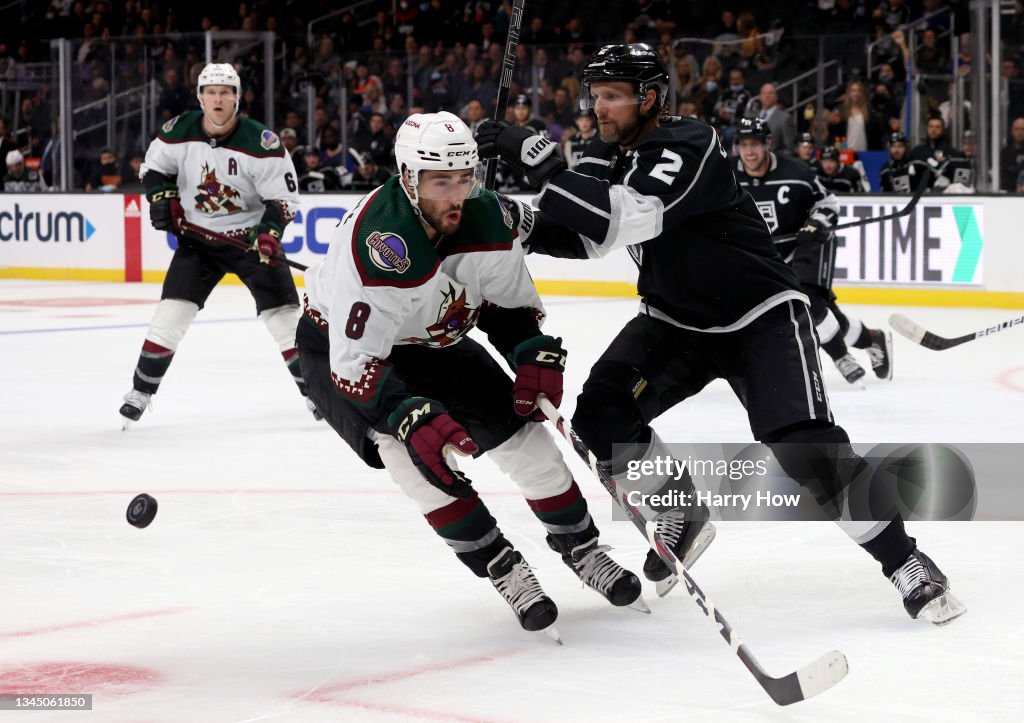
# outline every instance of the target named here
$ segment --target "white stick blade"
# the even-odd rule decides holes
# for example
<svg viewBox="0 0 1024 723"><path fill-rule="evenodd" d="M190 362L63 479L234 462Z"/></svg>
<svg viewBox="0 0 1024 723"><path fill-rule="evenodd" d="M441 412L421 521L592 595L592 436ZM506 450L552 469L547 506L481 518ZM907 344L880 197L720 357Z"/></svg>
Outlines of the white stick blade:
<svg viewBox="0 0 1024 723"><path fill-rule="evenodd" d="M797 671L797 676L804 699L808 699L829 689L845 678L849 671L848 661L841 652L833 650L823 655L815 661Z"/></svg>
<svg viewBox="0 0 1024 723"><path fill-rule="evenodd" d="M920 343L925 336L926 330L902 314L895 313L890 316L889 321L890 326L902 335L916 343Z"/></svg>

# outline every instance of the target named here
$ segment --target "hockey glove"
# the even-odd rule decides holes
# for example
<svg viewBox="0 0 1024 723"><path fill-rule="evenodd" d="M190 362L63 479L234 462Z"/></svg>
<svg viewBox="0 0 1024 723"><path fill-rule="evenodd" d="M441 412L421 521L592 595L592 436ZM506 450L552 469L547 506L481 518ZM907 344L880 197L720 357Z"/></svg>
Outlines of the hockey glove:
<svg viewBox="0 0 1024 723"><path fill-rule="evenodd" d="M276 264L276 257L280 256L281 246L280 237L282 232L275 226L271 224L259 224L250 230L249 237L254 249L259 253L261 263L265 263L272 267Z"/></svg>
<svg viewBox="0 0 1024 723"><path fill-rule="evenodd" d="M563 393L563 376L567 353L561 346L561 339L541 334L519 344L512 353L513 365L516 371L516 378L514 384L514 408L518 415L531 418L535 421L543 421L547 417L537 408L536 401L538 394L544 394L557 408L560 404Z"/></svg>
<svg viewBox="0 0 1024 723"><path fill-rule="evenodd" d="M796 239L797 244L801 245L806 244L822 244L828 241L831 235L831 232L827 225L820 221L812 218L807 220L804 226L800 228L797 234Z"/></svg>
<svg viewBox="0 0 1024 723"><path fill-rule="evenodd" d="M450 468L445 459L448 449L466 457L477 453L479 448L463 427L450 416L444 406L437 401L421 397L413 397L401 403L388 417L388 425L395 437L405 445L412 461L428 482L452 497L465 498L474 494L470 481L462 472Z"/></svg>
<svg viewBox="0 0 1024 723"><path fill-rule="evenodd" d="M499 157L508 164L523 173L530 184L538 187L547 181L549 177L568 167L558 151L558 144L530 128L510 125L503 121L485 120L478 129L475 136L480 157L486 159Z"/></svg>
<svg viewBox="0 0 1024 723"><path fill-rule="evenodd" d="M168 184L151 189L147 194L151 223L155 229L175 233L179 233L179 221L184 218L184 211L180 201L178 189L174 184Z"/></svg>

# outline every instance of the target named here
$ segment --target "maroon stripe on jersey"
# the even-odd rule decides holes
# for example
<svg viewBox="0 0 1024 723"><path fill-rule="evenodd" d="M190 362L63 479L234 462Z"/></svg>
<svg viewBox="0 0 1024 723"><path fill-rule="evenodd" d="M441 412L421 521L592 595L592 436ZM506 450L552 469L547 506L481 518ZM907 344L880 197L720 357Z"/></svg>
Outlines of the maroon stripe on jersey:
<svg viewBox="0 0 1024 723"><path fill-rule="evenodd" d="M576 503L581 497L580 491L574 479L569 488L564 492L558 495L551 497L537 500L527 499L527 502L532 510L536 513L556 512L564 509Z"/></svg>
<svg viewBox="0 0 1024 723"><path fill-rule="evenodd" d="M456 498L453 502L425 515L428 522L436 531L463 520L475 510L481 503L478 496L474 490L472 497L462 498Z"/></svg>
<svg viewBox="0 0 1024 723"><path fill-rule="evenodd" d="M470 244L445 250L445 255L448 257L460 254L467 253L494 251L510 251L513 245L510 240L509 242L488 244Z"/></svg>
<svg viewBox="0 0 1024 723"><path fill-rule="evenodd" d="M281 352L283 358L286 364L291 364L298 356L298 352L296 348L292 348Z"/></svg>

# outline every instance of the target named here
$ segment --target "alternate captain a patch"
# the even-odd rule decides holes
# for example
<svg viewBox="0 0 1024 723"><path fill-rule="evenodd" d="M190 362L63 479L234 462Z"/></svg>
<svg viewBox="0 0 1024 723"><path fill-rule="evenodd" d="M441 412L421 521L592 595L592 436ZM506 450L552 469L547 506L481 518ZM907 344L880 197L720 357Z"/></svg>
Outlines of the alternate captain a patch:
<svg viewBox="0 0 1024 723"><path fill-rule="evenodd" d="M369 256L372 263L378 268L384 271L391 271L403 274L411 267L408 246L402 237L394 233L374 231L368 235L365 242L369 250Z"/></svg>
<svg viewBox="0 0 1024 723"><path fill-rule="evenodd" d="M202 180L196 187L199 192L194 198L196 205L196 209L210 215L231 214L245 210L246 206L239 192L231 186L223 183L217 179L216 169L211 169L208 164L204 164L201 172Z"/></svg>

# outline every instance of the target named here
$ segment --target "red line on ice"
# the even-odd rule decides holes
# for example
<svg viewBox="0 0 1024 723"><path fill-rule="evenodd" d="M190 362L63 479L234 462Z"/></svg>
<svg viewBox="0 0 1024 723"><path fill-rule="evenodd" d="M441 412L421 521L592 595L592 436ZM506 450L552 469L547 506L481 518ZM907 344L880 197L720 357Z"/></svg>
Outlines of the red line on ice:
<svg viewBox="0 0 1024 723"><path fill-rule="evenodd" d="M61 624L20 631L0 633L0 639L28 637L62 631L96 626L145 618L162 616L175 614L187 611L191 607L183 606L178 606L107 617Z"/></svg>
<svg viewBox="0 0 1024 723"><path fill-rule="evenodd" d="M416 708L366 702L344 699L331 699L324 701L320 701L340 706L356 708L394 714L418 720L447 721L458 721L466 723L487 723L488 719L475 716L469 716L452 713L447 713Z"/></svg>
<svg viewBox="0 0 1024 723"><path fill-rule="evenodd" d="M1000 384L1015 391L1024 392L1024 365L1005 370L998 375L997 379ZM1021 375L1022 379L1020 382L1013 380L1016 375Z"/></svg>

